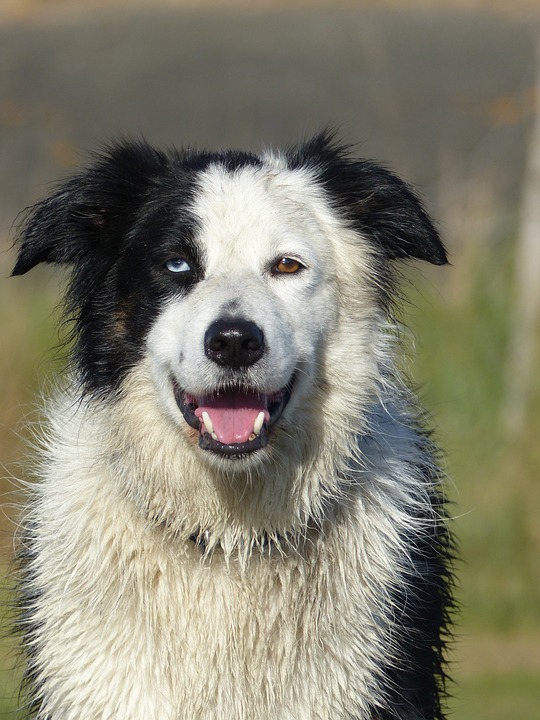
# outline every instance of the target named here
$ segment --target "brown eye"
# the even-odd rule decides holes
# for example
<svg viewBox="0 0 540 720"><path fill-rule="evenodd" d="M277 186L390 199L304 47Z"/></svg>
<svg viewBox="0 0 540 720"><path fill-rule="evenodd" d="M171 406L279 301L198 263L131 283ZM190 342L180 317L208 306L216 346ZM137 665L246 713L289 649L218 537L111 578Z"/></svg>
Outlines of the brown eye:
<svg viewBox="0 0 540 720"><path fill-rule="evenodd" d="M292 258L287 257L283 257L276 262L273 266L272 269L273 274L293 274L298 272L305 267L297 260Z"/></svg>

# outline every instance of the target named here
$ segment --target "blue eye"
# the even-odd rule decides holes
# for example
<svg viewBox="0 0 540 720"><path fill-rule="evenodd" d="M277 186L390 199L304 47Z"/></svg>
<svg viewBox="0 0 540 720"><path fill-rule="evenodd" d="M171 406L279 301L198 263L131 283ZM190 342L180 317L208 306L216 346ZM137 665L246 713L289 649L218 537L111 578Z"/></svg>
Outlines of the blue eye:
<svg viewBox="0 0 540 720"><path fill-rule="evenodd" d="M183 258L179 257L180 258L172 258L167 261L164 266L168 271L172 273L177 274L189 273L192 269L189 263Z"/></svg>

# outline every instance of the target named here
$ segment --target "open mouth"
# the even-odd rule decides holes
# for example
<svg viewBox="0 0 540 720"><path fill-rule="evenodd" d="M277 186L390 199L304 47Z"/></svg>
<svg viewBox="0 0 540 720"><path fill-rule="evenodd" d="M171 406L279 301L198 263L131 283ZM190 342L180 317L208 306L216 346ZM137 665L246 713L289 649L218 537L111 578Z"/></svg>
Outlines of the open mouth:
<svg viewBox="0 0 540 720"><path fill-rule="evenodd" d="M197 396L184 392L175 383L174 388L176 402L186 422L192 427L199 431L199 447L229 457L240 457L265 447L268 443L271 428L278 421L292 394L293 378L285 387L273 394L264 394L254 390L240 387L232 389L225 388L203 396Z"/></svg>

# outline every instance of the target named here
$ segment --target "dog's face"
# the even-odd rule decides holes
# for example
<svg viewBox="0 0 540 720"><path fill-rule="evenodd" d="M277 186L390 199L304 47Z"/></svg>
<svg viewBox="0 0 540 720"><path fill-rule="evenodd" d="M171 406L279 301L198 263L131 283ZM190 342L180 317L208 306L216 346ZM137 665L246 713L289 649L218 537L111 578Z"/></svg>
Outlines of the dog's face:
<svg viewBox="0 0 540 720"><path fill-rule="evenodd" d="M286 154L256 156L239 153L161 153L143 145L122 145L103 156L87 171L65 182L55 194L35 207L26 224L14 274L22 274L39 262L69 263L74 269L66 306L74 318L77 337L74 352L83 389L108 403L115 400L127 375L143 361L149 363L158 404L165 415L179 428L179 437L211 462L229 463L270 453L280 434L294 434L299 412L309 413L314 396L324 388L325 353L338 326L343 337L345 319L356 311L355 296L369 296L369 306L384 309L391 286L390 264L396 258L417 257L436 263L446 262L444 250L420 203L403 182L373 163L353 161L324 135ZM368 347L358 347L351 352L370 353Z"/></svg>
<svg viewBox="0 0 540 720"><path fill-rule="evenodd" d="M326 336L336 324L338 310L334 284L335 260L317 217L321 196L301 172L249 166L230 172L214 164L199 175L190 205L194 230L189 240L169 248L158 265L170 284L169 296L162 304L147 338L154 378L163 407L205 452L235 459L264 448L272 439L284 413L287 417L295 403L301 403L304 386L313 383Z"/></svg>

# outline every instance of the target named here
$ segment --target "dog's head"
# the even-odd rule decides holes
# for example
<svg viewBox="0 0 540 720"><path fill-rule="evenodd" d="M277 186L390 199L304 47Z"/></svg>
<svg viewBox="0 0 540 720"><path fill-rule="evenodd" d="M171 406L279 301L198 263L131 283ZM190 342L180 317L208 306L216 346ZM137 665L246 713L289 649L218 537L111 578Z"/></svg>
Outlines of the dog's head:
<svg viewBox="0 0 540 720"><path fill-rule="evenodd" d="M306 416L316 408L314 398L332 384L329 348L346 345L346 356L373 378L368 359L374 353L368 328L390 303L392 260L416 257L439 265L446 262L445 251L427 215L411 189L391 173L372 162L356 160L324 134L311 141L282 154L160 152L142 143L124 143L109 148L86 170L64 182L55 193L32 209L22 230L15 275L23 274L40 262L71 265L73 271L66 306L74 320L77 339L74 354L83 390L107 403L115 400L129 374L143 362L149 365L160 409L180 430L180 436L211 461L247 459L270 451L280 434L290 436L301 423L304 428L314 419ZM342 361L338 373L348 372Z"/></svg>

